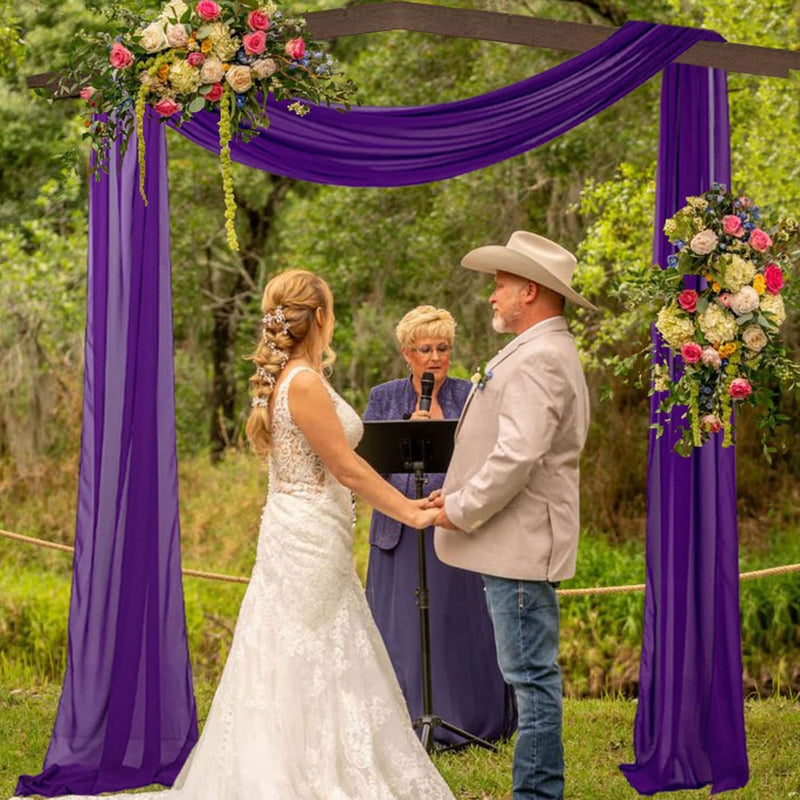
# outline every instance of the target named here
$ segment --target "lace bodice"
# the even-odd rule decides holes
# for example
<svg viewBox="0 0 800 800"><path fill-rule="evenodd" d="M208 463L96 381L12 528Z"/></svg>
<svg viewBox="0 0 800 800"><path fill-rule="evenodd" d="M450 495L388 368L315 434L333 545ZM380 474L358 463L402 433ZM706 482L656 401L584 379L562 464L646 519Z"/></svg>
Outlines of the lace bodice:
<svg viewBox="0 0 800 800"><path fill-rule="evenodd" d="M278 388L274 403L271 424L271 434L272 444L269 459L269 491L291 494L315 494L336 493L344 488L338 483L312 448L292 417L288 401L288 391L290 383L299 372L306 371L316 374L311 368L300 366L292 369ZM363 424L355 411L344 399L339 396L327 382L320 378L332 399L349 445L354 448L363 436Z"/></svg>

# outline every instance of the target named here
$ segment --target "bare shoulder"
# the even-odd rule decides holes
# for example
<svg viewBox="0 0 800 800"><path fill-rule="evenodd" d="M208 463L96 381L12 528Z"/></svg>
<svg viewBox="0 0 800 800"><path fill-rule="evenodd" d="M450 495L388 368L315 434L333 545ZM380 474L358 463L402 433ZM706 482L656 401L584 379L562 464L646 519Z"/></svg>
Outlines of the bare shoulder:
<svg viewBox="0 0 800 800"><path fill-rule="evenodd" d="M322 376L310 367L299 371L294 375L288 388L290 396L301 397L318 392L326 393Z"/></svg>
<svg viewBox="0 0 800 800"><path fill-rule="evenodd" d="M325 419L334 414L334 405L323 378L319 373L311 369L304 369L293 376L288 388L288 403L290 412L302 429L306 425Z"/></svg>

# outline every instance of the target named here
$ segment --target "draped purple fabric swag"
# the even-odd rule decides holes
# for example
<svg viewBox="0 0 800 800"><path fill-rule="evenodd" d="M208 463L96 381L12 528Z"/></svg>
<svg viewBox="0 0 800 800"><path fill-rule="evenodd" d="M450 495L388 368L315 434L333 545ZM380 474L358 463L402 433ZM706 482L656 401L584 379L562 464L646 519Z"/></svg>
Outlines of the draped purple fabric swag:
<svg viewBox="0 0 800 800"><path fill-rule="evenodd" d="M126 158L91 188L89 272L83 431L67 671L53 734L41 775L20 777L17 793L48 795L110 791L156 782L170 784L198 737L187 650L180 568L174 416L168 208L164 130L148 113L145 122L148 207L139 198L135 139L130 141ZM744 751L737 599L735 489L732 451L720 452L712 444L685 462L670 453L670 432L660 442L651 442L649 489L648 581L640 701L635 740L637 763L627 776L643 792L712 782L717 791L747 780L741 766ZM595 48L548 71L508 87L459 102L415 108L314 109L302 120L271 100L270 127L247 144L233 143L233 159L253 167L307 181L352 186L401 186L441 180L485 167L547 142L617 101L666 67L699 40L720 37L698 30L632 21ZM716 117L695 106L695 81L676 80L683 66L664 82L673 98L663 121L656 231L687 195L707 188L710 177L725 180L725 156L711 168L684 151L687 133L719 144L728 136L723 75L715 78ZM217 114L202 112L177 130L212 152L218 152ZM656 259L665 264L662 237Z"/></svg>
<svg viewBox="0 0 800 800"><path fill-rule="evenodd" d="M477 170L537 147L585 121L642 85L699 40L710 36L707 31L631 21L605 42L551 69L520 82L477 97L434 106L390 108L354 108L345 113L334 108L314 107L303 119L286 109L290 101L276 103L270 99L270 126L247 144L232 143L232 159L254 168L302 180L335 185L384 187L429 183ZM184 137L218 154L218 113L203 111L177 129Z"/></svg>
<svg viewBox="0 0 800 800"><path fill-rule="evenodd" d="M145 119L147 208L139 194L136 146L133 140L122 162L112 156L109 173L90 186L90 222L83 420L74 561L66 672L52 737L40 776L20 776L16 794L87 794L118 790L153 783L171 784L197 738L197 722L188 653L181 579L175 435L168 194L165 130L148 114Z"/></svg>
<svg viewBox="0 0 800 800"><path fill-rule="evenodd" d="M638 707L634 732L635 764L621 766L632 786L643 794L712 784L712 793L739 788L749 780L745 741L739 610L738 548L736 505L735 449L721 447L721 437L714 437L688 459L677 455L672 448L679 437L679 424L665 424L657 411L662 395L656 393L651 400L651 419L666 425L661 439L651 430L648 472L647 575ZM653 252L655 264L665 265L673 249L663 231L664 221L685 205L686 197L708 191L714 182L730 184L730 145L726 77L724 72L676 64L665 69L662 87L661 126ZM659 362L669 359L669 350L652 327Z"/></svg>

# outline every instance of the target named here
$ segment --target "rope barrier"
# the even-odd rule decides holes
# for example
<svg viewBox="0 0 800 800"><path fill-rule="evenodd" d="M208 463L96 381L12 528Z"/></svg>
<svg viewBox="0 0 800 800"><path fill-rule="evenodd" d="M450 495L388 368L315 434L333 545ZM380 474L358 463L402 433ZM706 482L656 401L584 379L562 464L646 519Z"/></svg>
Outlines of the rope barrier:
<svg viewBox="0 0 800 800"><path fill-rule="evenodd" d="M562 597L615 594L641 592L645 590L645 583L632 585L559 589L558 594ZM70 553L74 552L74 547L18 534L0 529L0 536L36 546ZM741 581L796 572L800 572L800 564L790 564L742 573L739 575ZM182 575L204 579L243 584L249 583L249 578L242 576L237 576L190 569L182 569Z"/></svg>

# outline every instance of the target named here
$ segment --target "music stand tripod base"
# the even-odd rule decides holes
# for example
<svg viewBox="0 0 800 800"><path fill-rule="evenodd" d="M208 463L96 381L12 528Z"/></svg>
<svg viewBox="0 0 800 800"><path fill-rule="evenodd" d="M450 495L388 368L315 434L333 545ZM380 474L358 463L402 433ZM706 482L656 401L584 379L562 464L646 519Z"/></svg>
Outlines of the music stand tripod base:
<svg viewBox="0 0 800 800"><path fill-rule="evenodd" d="M356 451L380 473L413 473L415 477L416 498L422 498L426 472L445 473L452 453L456 420L438 420L434 421L369 421L364 423L365 433ZM413 721L413 729L421 729L421 740L426 752L451 750L474 744L493 751L497 750L496 746L480 737L458 727L433 713L431 677L429 608L430 596L427 582L425 530L418 530L418 564L419 584L415 592L419 609L422 677L422 714ZM439 727L463 738L464 742L446 745L435 744L434 731Z"/></svg>

